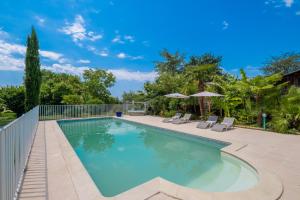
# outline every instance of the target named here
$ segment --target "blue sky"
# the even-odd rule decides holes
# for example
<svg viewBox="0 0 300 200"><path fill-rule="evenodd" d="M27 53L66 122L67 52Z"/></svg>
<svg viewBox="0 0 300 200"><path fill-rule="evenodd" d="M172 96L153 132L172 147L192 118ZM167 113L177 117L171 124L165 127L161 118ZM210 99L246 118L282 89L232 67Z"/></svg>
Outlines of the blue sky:
<svg viewBox="0 0 300 200"><path fill-rule="evenodd" d="M66 72L80 75L85 68L100 68L110 70L117 78L117 82L111 90L113 95L120 96L125 91L142 89L144 82L155 79L154 62L160 59L159 52L165 47L172 52L179 51L185 53L186 57L193 55L199 55L208 52L223 56L222 66L226 71L236 74L240 68L244 68L250 76L262 73L258 70L268 58L290 51L300 52L300 0L212 0L208 1L190 0L179 1L171 0L79 0L63 0L34 1L0 0L0 85L17 85L22 83L24 57L26 37L30 30L31 25L35 25L40 41L42 67L57 72Z"/></svg>

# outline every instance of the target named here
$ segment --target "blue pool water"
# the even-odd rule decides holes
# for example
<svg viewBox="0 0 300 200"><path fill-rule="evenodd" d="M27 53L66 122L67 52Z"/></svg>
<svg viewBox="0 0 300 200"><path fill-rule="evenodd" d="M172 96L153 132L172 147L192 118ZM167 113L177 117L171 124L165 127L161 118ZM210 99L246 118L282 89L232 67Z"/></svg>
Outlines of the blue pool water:
<svg viewBox="0 0 300 200"><path fill-rule="evenodd" d="M75 151L88 172L103 195L109 197L116 195L159 176L180 185L206 191L237 191L244 190L253 186L257 183L257 175L253 169L243 162L231 156L225 154L220 151L226 144L218 142L174 132L113 118L104 118L102 119L93 119L66 121L59 121L60 126Z"/></svg>

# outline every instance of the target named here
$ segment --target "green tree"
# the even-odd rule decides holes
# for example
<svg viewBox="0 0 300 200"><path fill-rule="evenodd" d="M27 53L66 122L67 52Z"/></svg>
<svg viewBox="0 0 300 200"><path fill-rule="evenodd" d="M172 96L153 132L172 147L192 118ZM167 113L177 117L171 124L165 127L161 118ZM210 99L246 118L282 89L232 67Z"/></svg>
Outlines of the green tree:
<svg viewBox="0 0 300 200"><path fill-rule="evenodd" d="M113 74L104 70L96 69L98 70L85 70L83 74L83 77L84 81L83 82L87 93L85 93L85 101L91 103L98 103L96 104L103 103L108 103L110 99L110 92L108 88L113 86L115 82L115 78Z"/></svg>
<svg viewBox="0 0 300 200"><path fill-rule="evenodd" d="M204 91L207 82L208 82L212 81L214 76L221 73L221 69L219 67L222 58L221 57L217 57L211 54L207 53L199 57L193 56L191 57L189 62L188 63L185 67L185 74L188 81L191 82L197 81L198 92L200 92ZM205 116L204 99L205 98L201 97L200 96L199 101L199 105L201 116Z"/></svg>
<svg viewBox="0 0 300 200"><path fill-rule="evenodd" d="M291 52L293 53L285 53L279 56L273 57L272 57L267 61L265 66L261 69L263 70L265 74L270 75L276 73L281 73L285 74L298 70L300 70L300 55L299 53L295 53Z"/></svg>
<svg viewBox="0 0 300 200"><path fill-rule="evenodd" d="M12 86L8 86L10 87L4 87L0 88L0 98L7 108L17 114L18 117L22 115L25 112L24 109L25 91L23 86L17 86L19 87Z"/></svg>
<svg viewBox="0 0 300 200"><path fill-rule="evenodd" d="M64 96L70 95L74 95L81 96L84 91L83 84L82 84L79 76L63 73L54 73L50 71L44 70L42 70L42 75L41 96L41 103L43 104L50 105L71 104L70 101L64 100ZM78 98L82 100L82 97ZM78 100L78 102L82 102L80 101Z"/></svg>
<svg viewBox="0 0 300 200"><path fill-rule="evenodd" d="M270 123L271 126L275 131L283 133L295 133L300 131L300 88L295 88L297 87L292 86L289 90L287 94L283 96L282 97L280 101L280 107L272 110L272 120Z"/></svg>
<svg viewBox="0 0 300 200"><path fill-rule="evenodd" d="M160 74L167 73L174 74L182 71L182 70L184 63L184 55L180 54L179 52L175 52L175 54L172 54L165 49L160 52L160 56L165 60L161 61L157 61L155 64L156 71Z"/></svg>
<svg viewBox="0 0 300 200"><path fill-rule="evenodd" d="M122 96L123 103L128 102L134 101L139 102L144 102L146 99L145 93L143 91L139 91L133 92L135 91L131 91L127 92L124 92Z"/></svg>
<svg viewBox="0 0 300 200"><path fill-rule="evenodd" d="M25 76L24 80L25 84L25 110L28 111L39 104L40 102L40 98L41 76L40 68L39 49L39 45L37 35L34 28L32 27L31 35L27 37L27 45L25 63Z"/></svg>

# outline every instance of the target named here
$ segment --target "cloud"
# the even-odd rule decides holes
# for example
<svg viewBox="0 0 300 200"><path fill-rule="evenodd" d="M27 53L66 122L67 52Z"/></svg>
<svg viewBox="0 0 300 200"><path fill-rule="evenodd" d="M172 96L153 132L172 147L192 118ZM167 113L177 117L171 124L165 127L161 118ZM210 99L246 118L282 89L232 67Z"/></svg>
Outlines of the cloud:
<svg viewBox="0 0 300 200"><path fill-rule="evenodd" d="M154 81L157 76L157 73L153 71L147 72L133 71L129 71L126 69L109 69L108 71L112 73L116 76L117 80L137 81L141 82L150 81Z"/></svg>
<svg viewBox="0 0 300 200"><path fill-rule="evenodd" d="M67 35L70 35L75 43L81 45L79 42L84 40L95 41L103 38L103 35L95 33L96 32L91 31L87 31L85 27L85 21L81 15L76 15L73 23L66 22L64 27L62 27L59 31Z"/></svg>
<svg viewBox="0 0 300 200"><path fill-rule="evenodd" d="M4 39L9 37L9 34L1 29L3 28L1 26L0 28L0 38Z"/></svg>
<svg viewBox="0 0 300 200"><path fill-rule="evenodd" d="M95 54L96 55L102 56L103 57L107 57L109 54L109 52L107 48L104 48L101 50L96 49L94 46L87 46L87 48L86 46L87 50Z"/></svg>
<svg viewBox="0 0 300 200"><path fill-rule="evenodd" d="M89 64L90 62L90 60L81 59L77 61L79 62L77 63L85 64Z"/></svg>
<svg viewBox="0 0 300 200"><path fill-rule="evenodd" d="M286 7L291 7L293 5L294 1L295 0L283 0L285 4Z"/></svg>
<svg viewBox="0 0 300 200"><path fill-rule="evenodd" d="M109 55L108 50L104 49L105 50L101 50L99 53L99 55L103 57L107 57Z"/></svg>
<svg viewBox="0 0 300 200"><path fill-rule="evenodd" d="M7 55L3 54L0 53L0 70L16 71L20 71L24 69L24 59L22 58L18 58L11 55Z"/></svg>
<svg viewBox="0 0 300 200"><path fill-rule="evenodd" d="M26 51L26 47L23 45L11 43L8 42L0 39L0 70L14 70L12 71L19 70L23 70L24 68L24 59ZM40 50L40 55L42 58L49 59L49 60L57 62L62 63L66 62L68 60L61 54L56 52L50 51Z"/></svg>
<svg viewBox="0 0 300 200"><path fill-rule="evenodd" d="M150 81L154 81L157 76L157 73L153 71L148 72L134 71L130 71L126 69L108 69L107 71L113 73L117 80L135 81L142 82ZM58 64L54 64L50 66L43 66L43 68L52 71L56 73L66 73L81 76L85 70L93 69L97 69L98 68L88 67L89 66L83 67L77 67L70 64L64 64L66 65Z"/></svg>
<svg viewBox="0 0 300 200"><path fill-rule="evenodd" d="M298 16L300 16L300 11L297 11L295 14Z"/></svg>
<svg viewBox="0 0 300 200"><path fill-rule="evenodd" d="M125 35L123 36L119 34L119 31L115 31L117 35L112 39L112 43L125 44L126 42L130 42L131 43L135 42L134 36L130 35Z"/></svg>
<svg viewBox="0 0 300 200"><path fill-rule="evenodd" d="M133 60L141 60L145 58L142 56L131 56L129 57Z"/></svg>
<svg viewBox="0 0 300 200"><path fill-rule="evenodd" d="M129 35L125 35L124 38L126 40L130 42L134 42L135 40L133 36Z"/></svg>
<svg viewBox="0 0 300 200"><path fill-rule="evenodd" d="M43 26L44 26L45 20L46 22L45 18L43 18L39 16L35 16L35 20L37 21L38 25Z"/></svg>
<svg viewBox="0 0 300 200"><path fill-rule="evenodd" d="M122 52L118 54L117 53L117 58L122 59L128 58L132 60L141 60L145 58L142 56L132 56L127 54L123 52Z"/></svg>
<svg viewBox="0 0 300 200"><path fill-rule="evenodd" d="M70 64L63 64L65 65L59 64L54 64L50 66L42 66L42 68L56 73L64 73L71 74L79 76L81 76L85 70L89 70L91 68L89 67L76 67Z"/></svg>
<svg viewBox="0 0 300 200"><path fill-rule="evenodd" d="M40 55L45 58L55 61L59 61L60 62L64 61L63 56L62 54L50 51L46 51L40 50Z"/></svg>
<svg viewBox="0 0 300 200"><path fill-rule="evenodd" d="M112 43L117 43L122 44L126 43L122 40L121 41L121 36L120 35L116 35L112 40Z"/></svg>
<svg viewBox="0 0 300 200"><path fill-rule="evenodd" d="M293 0L267 0L263 3L265 3L265 5L271 6L275 8L279 8L284 6L289 8L293 6L292 5L296 2Z"/></svg>
<svg viewBox="0 0 300 200"><path fill-rule="evenodd" d="M228 22L224 20L222 24L223 26L223 30L224 30L228 29L229 25L229 23Z"/></svg>
<svg viewBox="0 0 300 200"><path fill-rule="evenodd" d="M122 52L118 54L117 53L117 58L122 59L126 58L128 56L124 53Z"/></svg>
<svg viewBox="0 0 300 200"><path fill-rule="evenodd" d="M150 42L148 41L143 41L142 44L147 47L151 46L150 45Z"/></svg>

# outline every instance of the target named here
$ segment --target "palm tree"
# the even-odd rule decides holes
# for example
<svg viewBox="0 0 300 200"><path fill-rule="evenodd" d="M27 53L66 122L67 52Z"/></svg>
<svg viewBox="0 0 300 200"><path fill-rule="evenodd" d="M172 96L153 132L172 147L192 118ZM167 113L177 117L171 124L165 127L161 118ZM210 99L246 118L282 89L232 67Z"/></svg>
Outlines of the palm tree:
<svg viewBox="0 0 300 200"><path fill-rule="evenodd" d="M198 92L200 92L204 91L207 82L208 82L212 81L214 76L221 73L219 66L222 58L221 57L217 57L211 54L207 53L199 57L195 56L190 57L190 61L188 63L185 67L184 71L187 79L190 83L192 83L196 80L197 82ZM204 98L200 96L199 101L200 112L201 116L205 116L204 102Z"/></svg>

